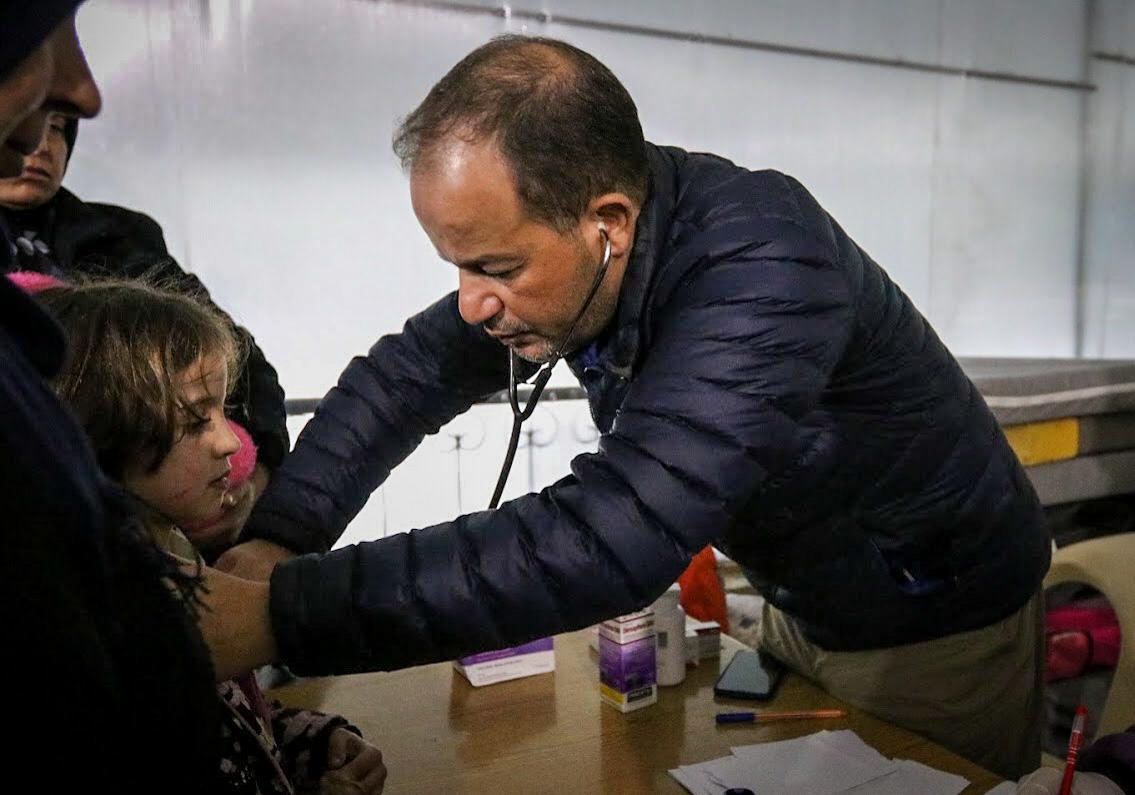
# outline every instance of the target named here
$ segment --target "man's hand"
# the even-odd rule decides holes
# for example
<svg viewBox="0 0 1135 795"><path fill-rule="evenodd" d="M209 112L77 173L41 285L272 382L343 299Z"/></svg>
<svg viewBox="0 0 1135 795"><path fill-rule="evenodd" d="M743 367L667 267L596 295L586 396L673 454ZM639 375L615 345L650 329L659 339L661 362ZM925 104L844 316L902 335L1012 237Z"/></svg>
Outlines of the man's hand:
<svg viewBox="0 0 1135 795"><path fill-rule="evenodd" d="M201 594L202 607L199 614L199 627L212 657L216 680L220 682L248 672L257 667L276 662L277 651L269 611L270 596L268 583L240 579L207 567L202 570L205 589Z"/></svg>
<svg viewBox="0 0 1135 795"><path fill-rule="evenodd" d="M269 471L261 464L257 464L248 480L230 491L225 496L221 516L210 524L199 527L187 526L182 528L188 538L199 548L206 549L230 546L237 541L251 513L256 501L266 488L270 475Z"/></svg>
<svg viewBox="0 0 1135 795"><path fill-rule="evenodd" d="M245 579L263 581L269 580L272 571L277 563L296 557L295 553L275 543L261 539L254 539L242 543L228 550L219 557L215 563L217 569Z"/></svg>
<svg viewBox="0 0 1135 795"><path fill-rule="evenodd" d="M328 746L328 770L320 779L319 795L379 795L383 790L387 772L380 751L352 732L339 727L330 736Z"/></svg>

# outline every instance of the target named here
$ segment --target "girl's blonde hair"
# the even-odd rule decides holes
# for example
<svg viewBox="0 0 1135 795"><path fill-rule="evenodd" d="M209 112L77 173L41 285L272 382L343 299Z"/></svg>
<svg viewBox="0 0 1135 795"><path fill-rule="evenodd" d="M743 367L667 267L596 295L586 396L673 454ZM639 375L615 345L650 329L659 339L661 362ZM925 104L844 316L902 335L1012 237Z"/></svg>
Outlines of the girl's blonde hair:
<svg viewBox="0 0 1135 795"><path fill-rule="evenodd" d="M101 280L48 288L36 296L63 327L69 343L68 357L53 383L58 394L71 408L93 442L98 461L110 478L121 479L127 466L150 472L158 468L182 432L181 412L193 410L183 403L176 377L204 357L219 356L226 366L230 390L246 353L229 318L194 296L145 281Z"/></svg>

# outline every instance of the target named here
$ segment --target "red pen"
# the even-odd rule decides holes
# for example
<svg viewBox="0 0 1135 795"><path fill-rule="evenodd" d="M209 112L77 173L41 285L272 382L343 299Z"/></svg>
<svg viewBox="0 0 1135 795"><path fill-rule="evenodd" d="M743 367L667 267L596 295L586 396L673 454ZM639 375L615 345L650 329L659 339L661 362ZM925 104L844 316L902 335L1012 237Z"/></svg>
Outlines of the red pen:
<svg viewBox="0 0 1135 795"><path fill-rule="evenodd" d="M1073 779L1079 751L1083 740L1083 733L1087 712L1086 708L1080 704L1076 710L1069 741L1066 764L1060 789L1058 795L1071 795Z"/></svg>

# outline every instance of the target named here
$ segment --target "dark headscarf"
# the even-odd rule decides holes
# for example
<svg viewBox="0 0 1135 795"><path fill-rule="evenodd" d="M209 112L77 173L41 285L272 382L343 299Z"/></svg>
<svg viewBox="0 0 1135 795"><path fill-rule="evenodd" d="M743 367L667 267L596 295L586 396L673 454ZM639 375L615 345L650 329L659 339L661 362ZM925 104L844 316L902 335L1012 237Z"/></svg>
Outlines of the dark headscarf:
<svg viewBox="0 0 1135 795"><path fill-rule="evenodd" d="M83 0L3 0L0 5L0 78L34 51L66 16L76 10Z"/></svg>
<svg viewBox="0 0 1135 795"><path fill-rule="evenodd" d="M68 117L65 121L63 133L67 149L64 166L69 162L72 154L77 136L79 121L78 117Z"/></svg>

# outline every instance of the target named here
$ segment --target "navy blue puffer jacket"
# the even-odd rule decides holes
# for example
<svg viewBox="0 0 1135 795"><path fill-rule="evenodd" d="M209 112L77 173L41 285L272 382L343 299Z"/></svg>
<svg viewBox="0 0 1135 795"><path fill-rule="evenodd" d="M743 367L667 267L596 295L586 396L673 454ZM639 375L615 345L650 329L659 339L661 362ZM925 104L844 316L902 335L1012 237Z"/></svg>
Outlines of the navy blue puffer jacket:
<svg viewBox="0 0 1135 795"><path fill-rule="evenodd" d="M301 674L387 669L441 660L581 627L645 605L676 579L694 553L711 541L744 565L767 598L797 618L815 643L830 649L869 649L928 639L990 624L1014 612L1037 590L1048 564L1049 544L1036 496L982 398L908 298L793 178L771 171L751 172L716 157L650 146L652 180L613 322L598 343L572 360L603 436L597 453L575 458L572 474L540 492L448 523L283 564L272 576L272 617L283 658ZM506 352L479 329L463 323L451 294L353 361L321 405L258 507L250 526L254 533L306 551L327 549L383 478L422 440L475 401L506 385Z"/></svg>

